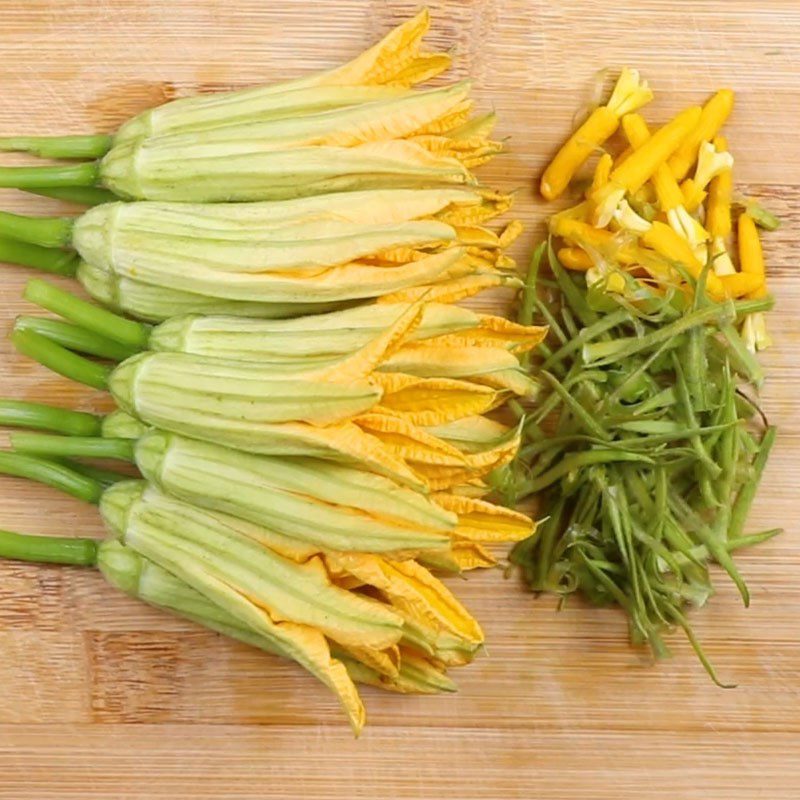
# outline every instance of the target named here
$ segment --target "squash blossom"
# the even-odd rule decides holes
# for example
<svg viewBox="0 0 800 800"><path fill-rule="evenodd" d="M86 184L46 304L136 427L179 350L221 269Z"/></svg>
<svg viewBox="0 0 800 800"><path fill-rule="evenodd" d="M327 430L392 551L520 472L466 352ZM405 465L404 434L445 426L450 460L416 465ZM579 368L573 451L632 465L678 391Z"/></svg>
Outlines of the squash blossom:
<svg viewBox="0 0 800 800"><path fill-rule="evenodd" d="M276 637L266 635L247 625L224 608L214 603L203 594L184 581L115 538L101 542L97 552L97 566L110 584L133 597L271 654L291 658ZM330 647L331 657L342 663L353 681L397 692L429 694L444 691L455 692L456 686L429 657L418 654L401 645L398 675L392 678L378 674L331 642Z"/></svg>
<svg viewBox="0 0 800 800"><path fill-rule="evenodd" d="M700 146L703 142L713 140L724 124L732 111L734 102L734 92L729 89L721 89L703 107L701 115L695 127L676 151L670 157L668 164L676 180L682 181L686 176L697 159Z"/></svg>
<svg viewBox="0 0 800 800"><path fill-rule="evenodd" d="M593 222L597 227L606 227L612 218L615 210L626 195L637 191L653 176L660 164L664 163L696 125L701 113L700 107L690 107L676 116L673 120L658 130L639 148L632 152L628 158L611 172L608 183L592 194L590 200L594 207Z"/></svg>
<svg viewBox="0 0 800 800"><path fill-rule="evenodd" d="M227 314L285 318L315 311L324 312L348 303L436 285L441 296L449 294L454 281L472 276L492 285L513 279L514 262L503 254L521 228L513 222L499 234L474 222L487 220L508 207L508 197L480 191L443 189L393 189L333 194L294 200L246 204L114 203L97 206L74 221L62 218L32 218L0 212L0 232L37 246L34 262L23 253L9 253L10 259L48 268L49 247L72 245L81 258L66 262L58 271L76 276L94 298L114 308L156 322L182 313Z"/></svg>
<svg viewBox="0 0 800 800"><path fill-rule="evenodd" d="M595 109L588 118L572 135L556 155L543 174L540 184L540 190L544 198L551 201L561 195L579 168L616 131L621 117L636 110L647 103L653 98L646 81L641 80L638 71L626 67L622 70L608 103Z"/></svg>
<svg viewBox="0 0 800 800"><path fill-rule="evenodd" d="M475 182L469 170L501 151L503 145L488 138L492 125L491 114L472 119L468 82L419 92L408 87L437 74L450 64L445 54L420 54L419 41L429 25L428 12L422 12L355 60L341 68L273 86L176 100L131 119L114 136L8 137L0 141L0 148L25 150L49 157L96 158L100 160L66 166L0 168L0 186L51 191L104 187L121 198L202 202L243 201L297 197L336 191Z"/></svg>

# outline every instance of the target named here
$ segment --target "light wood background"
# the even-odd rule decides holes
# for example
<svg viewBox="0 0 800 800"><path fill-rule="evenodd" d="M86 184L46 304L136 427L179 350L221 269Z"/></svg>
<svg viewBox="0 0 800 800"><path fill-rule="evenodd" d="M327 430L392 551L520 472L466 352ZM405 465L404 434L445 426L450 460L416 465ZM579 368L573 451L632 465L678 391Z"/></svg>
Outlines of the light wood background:
<svg viewBox="0 0 800 800"><path fill-rule="evenodd" d="M729 130L741 193L758 196L785 221L783 229L767 238L770 279L778 301L765 406L782 433L752 519L752 530L783 524L786 535L740 557L754 600L746 612L725 579L707 609L693 615L694 624L722 677L740 686L727 692L712 685L680 636L674 636L674 660L656 665L628 646L622 615L573 605L557 614L551 598L536 599L497 572L473 575L455 587L486 628L488 655L458 674L460 694L442 698L403 698L365 689L370 722L361 740L354 741L327 691L300 670L127 600L90 571L0 564L0 798L388 798L468 798L790 800L800 797L800 543L798 539L800 428L795 399L800 386L800 271L795 230L800 216L800 4L795 0L572 0L433 1L433 44L456 51L455 78L472 76L482 107L496 107L511 151L481 172L487 182L519 190L517 213L530 224L517 254L524 259L546 209L533 198L532 179L567 132L576 109L589 98L595 70L627 64L641 68L658 93L646 116L655 122L725 84L737 90L737 107ZM416 2L371 0L137 0L3 0L0 4L0 134L109 131L133 113L174 96L286 78L344 61L416 9ZM0 527L44 533L101 534L95 511L43 488L4 478L0 483ZM101 409L102 397L71 386L20 359L4 340L0 344L0 393ZM19 299L26 271L3 267L0 289L3 328L26 307ZM49 213L57 203L0 191L0 207Z"/></svg>

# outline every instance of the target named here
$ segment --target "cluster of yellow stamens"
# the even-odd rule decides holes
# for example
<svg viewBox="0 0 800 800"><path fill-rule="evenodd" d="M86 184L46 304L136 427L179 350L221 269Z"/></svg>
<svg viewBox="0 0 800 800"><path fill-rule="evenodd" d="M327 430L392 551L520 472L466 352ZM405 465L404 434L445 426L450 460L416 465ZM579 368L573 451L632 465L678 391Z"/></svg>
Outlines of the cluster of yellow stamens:
<svg viewBox="0 0 800 800"><path fill-rule="evenodd" d="M657 290L669 284L688 292L691 281L704 275L706 293L714 300L762 296L767 293L763 254L755 219L745 211L738 217L738 271L728 245L732 234L732 157L726 140L719 132L733 109L734 93L728 89L718 90L704 106L690 106L652 133L638 109L652 99L652 92L636 71L624 68L607 104L596 109L562 147L541 177L541 193L547 200L561 196L582 166L594 153L600 153L583 201L551 217L550 233L564 242L557 253L564 267L585 272L589 283L601 281L606 291L626 292L640 280ZM761 315L751 315L744 323L745 342L753 349L762 349L770 344ZM627 146L616 157L604 147L620 127Z"/></svg>

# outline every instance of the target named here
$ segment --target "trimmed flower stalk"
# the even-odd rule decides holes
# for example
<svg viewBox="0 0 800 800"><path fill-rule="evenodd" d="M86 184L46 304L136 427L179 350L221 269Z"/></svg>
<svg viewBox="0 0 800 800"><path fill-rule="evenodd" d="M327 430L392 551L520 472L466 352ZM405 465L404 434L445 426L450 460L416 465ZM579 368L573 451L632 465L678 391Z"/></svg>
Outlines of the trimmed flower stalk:
<svg viewBox="0 0 800 800"><path fill-rule="evenodd" d="M646 82L641 80L638 71L626 67L622 71L607 104L596 108L561 148L545 171L540 182L540 192L546 200L553 200L562 194L578 170L592 154L598 150L617 130L621 118L648 103L653 96Z"/></svg>

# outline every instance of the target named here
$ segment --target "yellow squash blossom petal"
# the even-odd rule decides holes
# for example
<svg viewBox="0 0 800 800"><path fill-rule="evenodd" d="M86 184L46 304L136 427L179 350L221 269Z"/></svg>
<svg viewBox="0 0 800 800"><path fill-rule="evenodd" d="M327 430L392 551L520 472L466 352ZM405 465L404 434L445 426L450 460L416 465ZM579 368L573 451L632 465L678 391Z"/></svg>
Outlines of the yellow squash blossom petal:
<svg viewBox="0 0 800 800"><path fill-rule="evenodd" d="M481 414L497 406L504 398L503 394L486 387L467 381L444 378L426 378L396 373L374 373L369 379L372 384L382 390L383 394L379 405L374 407L372 411L381 411L385 409L403 416L414 424L422 426L436 425L473 414Z"/></svg>
<svg viewBox="0 0 800 800"><path fill-rule="evenodd" d="M528 537L534 532L535 524L531 518L520 512L479 499L460 496L442 492L438 492L433 495L434 500L445 508L457 514L459 521L452 535L466 539L485 543L498 542L516 542Z"/></svg>
<svg viewBox="0 0 800 800"><path fill-rule="evenodd" d="M396 561L355 553L329 555L328 559L335 568L353 574L367 584L376 588L400 614L413 623L416 628L426 633L429 643L435 647L459 647L473 651L483 643L483 633L477 622L447 588L427 569L413 560Z"/></svg>
<svg viewBox="0 0 800 800"><path fill-rule="evenodd" d="M399 673L400 663L400 651L397 645L392 646L382 650L365 646L351 645L347 646L339 644L337 648L381 675L396 679Z"/></svg>
<svg viewBox="0 0 800 800"><path fill-rule="evenodd" d="M383 445L399 458L411 462L438 464L450 466L466 466L466 458L456 447L413 424L407 419L397 415L369 413L355 418L354 423L381 441Z"/></svg>

